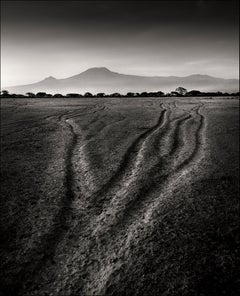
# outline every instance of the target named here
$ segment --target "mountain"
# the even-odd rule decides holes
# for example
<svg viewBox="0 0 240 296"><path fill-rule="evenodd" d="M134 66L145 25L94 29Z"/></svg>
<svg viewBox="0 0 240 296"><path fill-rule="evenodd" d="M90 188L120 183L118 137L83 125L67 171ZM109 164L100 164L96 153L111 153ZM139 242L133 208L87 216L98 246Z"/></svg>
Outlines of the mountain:
<svg viewBox="0 0 240 296"><path fill-rule="evenodd" d="M63 79L57 79L51 76L39 82L27 85L16 86L1 88L7 90L11 93L25 94L27 92L31 92L38 93L36 92L59 93L65 94L70 93L78 93L82 94L86 92L90 92L94 94L99 92L103 92L109 94L116 92L124 94L131 91L133 92L156 91L170 92L180 86L184 87L188 90L212 91L233 92L239 91L239 79L228 79L218 78L206 75L197 74L184 77L170 76L165 77L155 76L150 77L146 76L127 75L113 72L103 66L99 68L91 68L77 75Z"/></svg>

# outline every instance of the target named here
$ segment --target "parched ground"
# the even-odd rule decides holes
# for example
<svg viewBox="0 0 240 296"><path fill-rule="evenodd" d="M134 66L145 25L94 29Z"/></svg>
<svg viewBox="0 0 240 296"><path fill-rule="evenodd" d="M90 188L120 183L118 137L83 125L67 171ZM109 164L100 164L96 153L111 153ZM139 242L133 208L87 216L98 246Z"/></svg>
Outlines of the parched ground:
<svg viewBox="0 0 240 296"><path fill-rule="evenodd" d="M239 295L240 290L239 185L239 99L211 98L110 98L106 99L1 99L1 211L0 215L1 241L0 295L53 296L124 295L154 296L195 295L207 296L216 295Z"/></svg>

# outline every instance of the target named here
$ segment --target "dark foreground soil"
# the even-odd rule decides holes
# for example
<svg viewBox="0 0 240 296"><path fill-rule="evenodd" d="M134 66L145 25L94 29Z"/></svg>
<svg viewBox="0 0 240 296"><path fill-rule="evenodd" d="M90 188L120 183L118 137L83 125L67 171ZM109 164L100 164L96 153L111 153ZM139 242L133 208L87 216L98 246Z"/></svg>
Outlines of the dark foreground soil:
<svg viewBox="0 0 240 296"><path fill-rule="evenodd" d="M132 98L110 99L2 99L1 104L1 211L0 215L1 241L0 295L33 296L52 295L56 296L95 295L161 295L165 296L184 295L239 295L240 280L239 195L239 99L213 98L215 99L185 98L164 99L154 98Z"/></svg>

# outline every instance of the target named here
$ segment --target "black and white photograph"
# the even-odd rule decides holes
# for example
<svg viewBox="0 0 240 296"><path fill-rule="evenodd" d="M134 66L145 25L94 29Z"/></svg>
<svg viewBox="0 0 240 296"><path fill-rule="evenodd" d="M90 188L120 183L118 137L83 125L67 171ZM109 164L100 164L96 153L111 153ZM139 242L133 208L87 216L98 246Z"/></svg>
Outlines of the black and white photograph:
<svg viewBox="0 0 240 296"><path fill-rule="evenodd" d="M1 1L1 28L0 163L1 173L0 196L0 296L240 296L240 213L239 190L239 0L154 1L66 1L30 1Z"/></svg>

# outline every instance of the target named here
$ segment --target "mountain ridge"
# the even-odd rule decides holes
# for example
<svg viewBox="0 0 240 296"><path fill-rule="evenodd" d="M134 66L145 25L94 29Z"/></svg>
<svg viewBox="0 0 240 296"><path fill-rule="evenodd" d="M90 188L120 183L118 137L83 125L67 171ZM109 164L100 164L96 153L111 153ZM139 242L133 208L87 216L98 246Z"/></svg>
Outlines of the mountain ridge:
<svg viewBox="0 0 240 296"><path fill-rule="evenodd" d="M27 92L38 92L42 91L52 93L60 93L65 94L71 92L75 92L79 93L90 92L94 93L101 92L109 93L118 92L124 94L130 91L134 92L153 91L162 91L167 92L175 90L179 85L190 90L195 89L202 91L214 91L233 92L238 91L239 79L228 79L215 77L204 74L194 74L182 77L180 76L142 76L138 75L124 74L112 71L105 67L93 67L95 68L90 68L78 74L65 78L58 79L52 76L47 77L40 81L30 84L20 85L1 88L12 92L25 94Z"/></svg>

